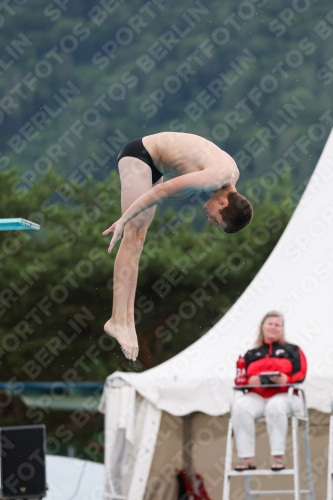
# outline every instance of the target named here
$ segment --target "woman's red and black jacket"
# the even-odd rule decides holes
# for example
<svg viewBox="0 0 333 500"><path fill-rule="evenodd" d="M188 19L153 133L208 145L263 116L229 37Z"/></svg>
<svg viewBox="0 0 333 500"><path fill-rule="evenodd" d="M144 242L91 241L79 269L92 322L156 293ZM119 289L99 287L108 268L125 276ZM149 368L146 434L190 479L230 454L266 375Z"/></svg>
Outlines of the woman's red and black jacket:
<svg viewBox="0 0 333 500"><path fill-rule="evenodd" d="M307 369L307 364L305 356L302 350L295 344L275 342L270 344L264 342L259 348L249 350L244 356L247 380L247 384L251 375L258 375L262 372L279 372L287 375L287 384L298 383L303 382L305 378ZM262 388L259 386L250 390L256 392L263 397L267 398L282 392L287 392L288 388L283 386L275 388Z"/></svg>

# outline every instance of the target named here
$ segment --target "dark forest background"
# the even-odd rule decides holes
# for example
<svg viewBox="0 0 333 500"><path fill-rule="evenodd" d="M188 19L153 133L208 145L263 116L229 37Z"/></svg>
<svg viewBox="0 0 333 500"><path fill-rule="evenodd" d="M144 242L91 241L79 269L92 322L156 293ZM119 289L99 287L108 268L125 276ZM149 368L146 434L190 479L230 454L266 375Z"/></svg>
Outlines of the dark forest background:
<svg viewBox="0 0 333 500"><path fill-rule="evenodd" d="M197 340L229 309L260 269L279 239L313 171L332 126L333 43L333 11L327 1L274 2L265 0L246 2L221 1L92 2L11 1L0 13L0 114L1 140L0 147L1 217L23 217L41 224L41 232L1 233L0 240L1 291L0 296L1 380L67 380L69 367L76 381L101 381L115 370L145 370L165 361ZM194 133L206 137L233 156L240 167L239 191L247 195L254 205L255 216L251 226L239 234L227 237L206 223L202 205L205 195L159 206L142 256L136 301L136 315L140 349L137 365L129 365L115 344L103 334L103 325L110 314L112 302L112 273L115 254L107 254L107 242L100 233L120 216L116 155L124 143L131 139L166 130Z"/></svg>

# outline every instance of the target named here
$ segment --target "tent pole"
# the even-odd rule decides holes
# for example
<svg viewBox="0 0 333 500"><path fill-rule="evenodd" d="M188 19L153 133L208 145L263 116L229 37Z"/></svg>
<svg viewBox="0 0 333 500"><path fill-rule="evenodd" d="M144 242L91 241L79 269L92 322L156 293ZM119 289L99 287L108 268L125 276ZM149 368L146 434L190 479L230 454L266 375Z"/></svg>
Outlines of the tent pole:
<svg viewBox="0 0 333 500"><path fill-rule="evenodd" d="M183 468L187 473L191 473L193 459L192 461L192 448L193 444L191 428L193 414L183 416Z"/></svg>

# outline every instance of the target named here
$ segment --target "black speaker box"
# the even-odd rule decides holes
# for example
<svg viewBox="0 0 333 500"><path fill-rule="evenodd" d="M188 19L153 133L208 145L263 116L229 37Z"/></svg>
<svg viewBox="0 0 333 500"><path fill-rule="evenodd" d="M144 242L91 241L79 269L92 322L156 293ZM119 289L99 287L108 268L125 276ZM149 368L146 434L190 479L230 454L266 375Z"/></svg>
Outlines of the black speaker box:
<svg viewBox="0 0 333 500"><path fill-rule="evenodd" d="M41 425L33 425L29 426L24 426L6 427L0 428L1 485L1 499L40 499L46 496L45 450L46 448L46 437L45 426Z"/></svg>

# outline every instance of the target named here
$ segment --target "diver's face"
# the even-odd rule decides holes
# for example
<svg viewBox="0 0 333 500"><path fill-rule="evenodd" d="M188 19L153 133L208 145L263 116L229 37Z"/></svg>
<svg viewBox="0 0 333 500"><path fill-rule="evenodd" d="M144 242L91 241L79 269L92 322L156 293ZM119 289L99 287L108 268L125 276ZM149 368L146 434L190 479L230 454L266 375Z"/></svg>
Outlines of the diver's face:
<svg viewBox="0 0 333 500"><path fill-rule="evenodd" d="M207 218L208 222L212 222L218 226L219 227L223 229L227 226L226 225L223 221L220 211L223 207L218 199L212 197L203 207L207 215Z"/></svg>

